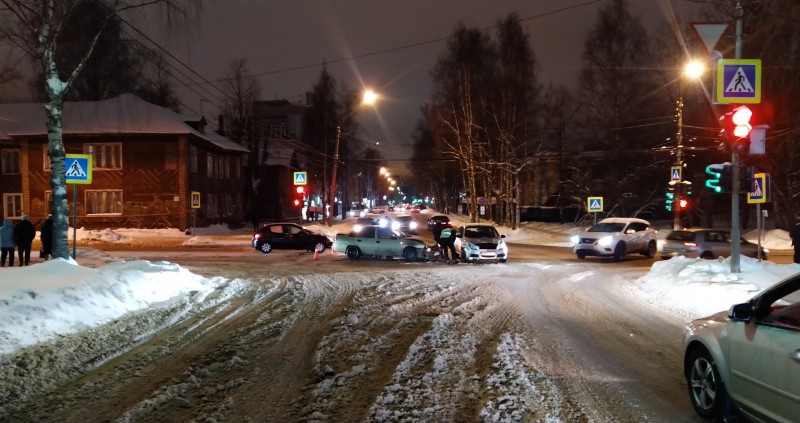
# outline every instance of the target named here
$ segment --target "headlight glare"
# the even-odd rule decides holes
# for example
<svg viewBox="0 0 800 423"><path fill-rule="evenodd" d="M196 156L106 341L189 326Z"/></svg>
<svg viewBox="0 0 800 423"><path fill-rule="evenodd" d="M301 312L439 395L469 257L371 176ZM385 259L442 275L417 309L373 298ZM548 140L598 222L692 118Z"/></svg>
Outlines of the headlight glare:
<svg viewBox="0 0 800 423"><path fill-rule="evenodd" d="M608 246L612 243L613 239L613 237L611 236L607 236L600 238L598 241L598 245L603 246L603 247Z"/></svg>
<svg viewBox="0 0 800 423"><path fill-rule="evenodd" d="M576 245L579 244L579 236L575 235L570 238L571 243Z"/></svg>

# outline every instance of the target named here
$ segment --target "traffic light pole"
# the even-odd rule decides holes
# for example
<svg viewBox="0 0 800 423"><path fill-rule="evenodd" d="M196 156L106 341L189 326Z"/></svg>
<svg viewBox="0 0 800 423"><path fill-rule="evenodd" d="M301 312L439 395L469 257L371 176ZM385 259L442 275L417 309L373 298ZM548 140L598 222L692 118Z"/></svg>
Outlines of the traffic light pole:
<svg viewBox="0 0 800 423"><path fill-rule="evenodd" d="M732 273L741 273L740 256L740 241L741 237L740 232L739 197L739 177L740 173L739 162L739 157L733 134L727 134L731 141L732 160L731 179L731 250L730 267ZM741 59L742 22L743 12L740 0L738 1L735 9L736 27L735 50L735 59Z"/></svg>
<svg viewBox="0 0 800 423"><path fill-rule="evenodd" d="M672 205L674 214L673 223L673 230L680 230L680 216L681 210L680 203L683 193L681 188L683 177L682 148L683 148L682 139L683 130L682 126L683 116L683 85L682 81L683 75L679 79L679 97L677 111L677 132L676 137L677 141L676 158L677 166L680 167L681 180L677 181L674 186L674 196Z"/></svg>

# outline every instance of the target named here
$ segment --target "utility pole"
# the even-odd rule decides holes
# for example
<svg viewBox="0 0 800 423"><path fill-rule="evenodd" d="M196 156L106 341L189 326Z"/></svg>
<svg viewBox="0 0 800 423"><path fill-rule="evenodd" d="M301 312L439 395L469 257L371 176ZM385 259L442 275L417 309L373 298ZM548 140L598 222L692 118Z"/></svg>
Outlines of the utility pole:
<svg viewBox="0 0 800 423"><path fill-rule="evenodd" d="M683 146L682 140L683 136L683 130L682 126L683 118L683 75L681 75L679 79L679 97L677 111L677 132L676 137L677 141L676 156L676 160L677 164L680 168L681 175L683 175L682 150ZM681 189L683 176L681 176L681 180L675 181L674 188L674 196L672 205L674 214L673 225L674 230L680 230L680 200L683 194Z"/></svg>
<svg viewBox="0 0 800 423"><path fill-rule="evenodd" d="M740 239L739 192L739 180L740 174L738 153L735 144L731 142L732 159L731 180L731 244L732 248L730 261L731 273L741 273L740 258ZM734 16L736 20L735 59L741 59L742 53L741 48L743 25L742 19L743 15L743 9L741 5L741 1L737 0L736 6L734 10ZM733 134L728 134L731 140L733 140Z"/></svg>
<svg viewBox="0 0 800 423"><path fill-rule="evenodd" d="M335 209L336 176L339 158L339 148L340 144L341 132L340 126L337 126L335 149L333 160L330 190L329 201L329 211L327 225L330 227L333 221Z"/></svg>

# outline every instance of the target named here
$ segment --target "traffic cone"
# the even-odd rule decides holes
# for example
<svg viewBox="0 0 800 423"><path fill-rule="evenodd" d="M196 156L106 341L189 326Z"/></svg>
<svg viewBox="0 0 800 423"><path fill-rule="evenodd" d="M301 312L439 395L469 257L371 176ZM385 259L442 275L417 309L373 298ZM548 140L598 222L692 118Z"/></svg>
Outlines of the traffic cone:
<svg viewBox="0 0 800 423"><path fill-rule="evenodd" d="M319 253L318 249L315 248L314 253L314 259L312 260L317 261L319 260Z"/></svg>

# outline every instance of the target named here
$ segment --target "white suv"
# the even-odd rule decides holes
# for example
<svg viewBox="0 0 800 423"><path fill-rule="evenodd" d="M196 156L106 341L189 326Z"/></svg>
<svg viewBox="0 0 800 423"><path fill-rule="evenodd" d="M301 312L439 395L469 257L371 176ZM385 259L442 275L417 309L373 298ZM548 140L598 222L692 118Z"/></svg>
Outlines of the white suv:
<svg viewBox="0 0 800 423"><path fill-rule="evenodd" d="M649 222L636 218L606 218L587 230L576 235L571 238L574 247L574 251L579 259L583 259L587 256L599 256L612 257L617 261L621 260L625 255L632 253L640 253L650 258L654 257L657 251L657 239L656 230L652 228Z"/></svg>

